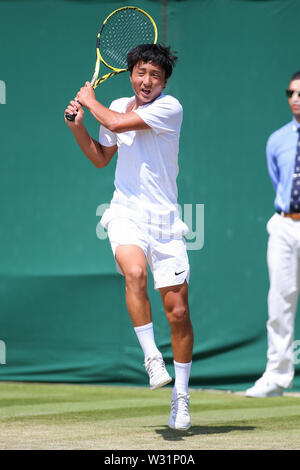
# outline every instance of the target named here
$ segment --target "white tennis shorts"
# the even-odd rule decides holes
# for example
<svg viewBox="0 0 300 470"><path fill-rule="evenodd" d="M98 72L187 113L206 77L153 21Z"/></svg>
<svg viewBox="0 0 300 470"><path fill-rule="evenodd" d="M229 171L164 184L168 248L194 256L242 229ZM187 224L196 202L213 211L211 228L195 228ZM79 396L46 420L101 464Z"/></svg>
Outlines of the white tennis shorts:
<svg viewBox="0 0 300 470"><path fill-rule="evenodd" d="M107 230L113 253L115 257L117 245L136 245L140 247L144 253L154 278L154 287L157 291L159 288L182 284L189 281L190 269L185 240L182 235L178 238L162 236L158 236L155 228L143 223L123 217L119 217L111 219L107 226ZM119 265L116 260L116 266L119 273L124 275Z"/></svg>

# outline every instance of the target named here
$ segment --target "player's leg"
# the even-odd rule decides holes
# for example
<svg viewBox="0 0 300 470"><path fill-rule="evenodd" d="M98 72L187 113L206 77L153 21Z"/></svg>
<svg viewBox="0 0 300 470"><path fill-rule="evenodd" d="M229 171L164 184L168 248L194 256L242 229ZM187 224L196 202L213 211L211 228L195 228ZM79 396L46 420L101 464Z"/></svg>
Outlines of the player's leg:
<svg viewBox="0 0 300 470"><path fill-rule="evenodd" d="M126 305L139 341L144 353L145 359L145 367L149 375L150 381L150 389L154 390L167 384L172 380L167 371L161 354L157 347L155 342L152 321L150 303L147 292L147 261L143 251L139 246L133 245L120 245L116 247L115 258L125 277L126 287Z"/></svg>
<svg viewBox="0 0 300 470"><path fill-rule="evenodd" d="M133 245L120 245L116 247L115 258L121 269L125 278L126 305L134 327L139 327L148 324L152 322L151 313L151 307L147 292L147 261L144 252L139 246Z"/></svg>
<svg viewBox="0 0 300 470"><path fill-rule="evenodd" d="M168 287L161 288L160 291L166 315L170 326L171 334L171 341L173 353L175 374L175 383L172 394L171 412L169 422L169 426L174 429L187 430L191 425L189 413L189 393L188 388L192 359L192 355L194 339L192 323L191 324L188 300L188 285L185 280L184 284Z"/></svg>
<svg viewBox="0 0 300 470"><path fill-rule="evenodd" d="M145 255L147 251L147 242L141 233L137 224L133 220L123 217L114 217L107 225L107 229L118 272L125 276L126 282L126 302L134 327L142 326L151 322L151 309L149 299L147 293L147 261ZM121 208L120 213L122 214Z"/></svg>
<svg viewBox="0 0 300 470"><path fill-rule="evenodd" d="M159 289L161 296L165 312L170 326L171 334L171 341L174 360L179 363L188 363L192 360L193 342L193 329L190 317L188 298L188 285L186 281L183 284L174 286L161 288Z"/></svg>
<svg viewBox="0 0 300 470"><path fill-rule="evenodd" d="M171 412L169 422L170 427L176 429L187 430L191 426L189 412L189 399L188 386L191 367L193 344L193 330L190 318L188 299L188 284L190 268L184 238L173 238L170 236L159 239L152 237L150 247L150 252L151 256L149 260L150 266L154 277L155 289L160 291L161 296L166 315L170 326L171 334L171 343L173 352L175 373L175 385L172 392Z"/></svg>

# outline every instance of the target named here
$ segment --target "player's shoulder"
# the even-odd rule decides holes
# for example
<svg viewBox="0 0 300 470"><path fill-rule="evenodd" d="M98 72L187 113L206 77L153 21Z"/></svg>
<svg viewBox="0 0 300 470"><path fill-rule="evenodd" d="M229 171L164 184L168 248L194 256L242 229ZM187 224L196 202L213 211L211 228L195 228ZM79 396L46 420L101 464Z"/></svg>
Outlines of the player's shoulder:
<svg viewBox="0 0 300 470"><path fill-rule="evenodd" d="M176 98L171 95L164 95L163 93L158 97L151 103L150 103L144 107L148 107L149 111L162 116L171 117L181 122L183 115L183 111L182 107L180 103Z"/></svg>
<svg viewBox="0 0 300 470"><path fill-rule="evenodd" d="M162 93L157 99L156 101L161 104L164 105L171 107L178 110L182 111L182 106L178 99L171 95L167 94L166 95Z"/></svg>
<svg viewBox="0 0 300 470"><path fill-rule="evenodd" d="M133 97L122 97L112 101L110 105L110 109L115 111L124 112L129 102L132 98Z"/></svg>
<svg viewBox="0 0 300 470"><path fill-rule="evenodd" d="M293 121L291 121L286 124L282 126L278 129L271 133L271 134L268 139L268 143L271 144L275 144L279 142L283 138L284 138L293 131Z"/></svg>

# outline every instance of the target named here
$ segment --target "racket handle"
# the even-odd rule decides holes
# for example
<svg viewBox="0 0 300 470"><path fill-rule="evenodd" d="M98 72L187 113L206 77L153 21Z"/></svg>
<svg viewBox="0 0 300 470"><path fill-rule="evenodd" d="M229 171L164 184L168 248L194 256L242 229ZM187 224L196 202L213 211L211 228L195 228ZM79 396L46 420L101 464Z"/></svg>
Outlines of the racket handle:
<svg viewBox="0 0 300 470"><path fill-rule="evenodd" d="M77 115L73 114L66 113L65 116L68 121L74 121L76 117L76 116Z"/></svg>
<svg viewBox="0 0 300 470"><path fill-rule="evenodd" d="M76 114L72 114L66 113L65 115L66 119L70 121L74 121L76 117ZM76 100L79 104L79 102L77 98L75 98L75 102Z"/></svg>

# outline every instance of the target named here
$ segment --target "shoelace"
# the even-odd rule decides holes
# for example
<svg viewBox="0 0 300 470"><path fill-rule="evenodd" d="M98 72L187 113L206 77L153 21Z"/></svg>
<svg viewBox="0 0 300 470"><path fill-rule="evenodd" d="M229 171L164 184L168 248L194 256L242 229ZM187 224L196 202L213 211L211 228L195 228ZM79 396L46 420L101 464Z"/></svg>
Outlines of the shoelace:
<svg viewBox="0 0 300 470"><path fill-rule="evenodd" d="M158 369L161 369L163 372L165 368L165 365L162 357L156 356L152 358L147 358L145 361L145 366L146 370L150 377L151 378L153 377L154 373L154 367L157 374ZM155 365L154 363L155 361Z"/></svg>
<svg viewBox="0 0 300 470"><path fill-rule="evenodd" d="M189 415L189 396L185 394L181 393L178 393L176 398L172 399L172 412L175 413L179 412L180 413L187 416Z"/></svg>

